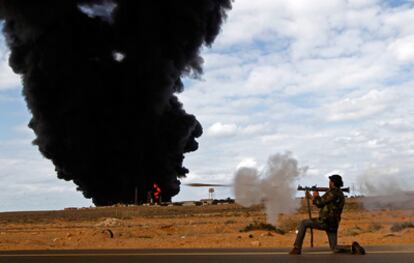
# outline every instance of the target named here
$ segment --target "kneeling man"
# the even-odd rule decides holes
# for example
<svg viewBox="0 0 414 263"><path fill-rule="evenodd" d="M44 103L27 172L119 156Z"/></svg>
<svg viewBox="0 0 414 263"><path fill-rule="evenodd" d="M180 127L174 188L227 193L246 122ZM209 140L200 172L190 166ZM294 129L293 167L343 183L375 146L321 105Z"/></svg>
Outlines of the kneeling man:
<svg viewBox="0 0 414 263"><path fill-rule="evenodd" d="M337 245L337 231L340 223L341 215L345 202L345 198L341 188L343 185L342 177L336 174L329 177L329 190L321 197L317 191L313 192L313 197L307 191L307 198L313 199L313 204L320 208L319 218L315 219L307 219L302 221L298 227L298 233L294 245L294 247L289 254L294 255L300 255L304 238L306 233L307 228L323 230L326 232L331 250L336 253L350 253L360 255L365 254L365 250L357 242L353 242L351 246L341 246Z"/></svg>

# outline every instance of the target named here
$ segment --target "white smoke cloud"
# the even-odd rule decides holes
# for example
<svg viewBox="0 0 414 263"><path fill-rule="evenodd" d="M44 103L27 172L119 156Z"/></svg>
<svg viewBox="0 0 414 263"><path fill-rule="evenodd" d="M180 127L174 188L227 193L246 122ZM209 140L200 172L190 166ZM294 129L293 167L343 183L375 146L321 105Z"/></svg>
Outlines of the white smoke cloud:
<svg viewBox="0 0 414 263"><path fill-rule="evenodd" d="M236 202L244 206L248 207L253 205L260 204L263 198L262 193L260 188L261 182L259 178L259 172L256 168L246 167L240 167L236 173L234 185L235 196Z"/></svg>
<svg viewBox="0 0 414 263"><path fill-rule="evenodd" d="M236 124L232 123L228 124L222 124L221 122L217 122L208 128L207 133L209 136L216 137L222 137L231 136L235 135L237 131L237 127Z"/></svg>
<svg viewBox="0 0 414 263"><path fill-rule="evenodd" d="M290 152L283 154L275 154L270 156L263 170L259 170L255 168L247 167L239 167L235 174L234 189L236 202L241 205L247 207L259 204L264 202L268 223L274 224L277 218L280 213L285 213L294 211L297 207L298 203L295 198L296 189L294 185L295 180L300 176L306 173L307 167L300 168L296 159L292 158Z"/></svg>
<svg viewBox="0 0 414 263"><path fill-rule="evenodd" d="M386 195L390 196L398 193L403 191L403 187L400 181L396 179L400 169L393 168L388 169L370 169L366 171L357 178L360 189L360 192L364 195L371 196L375 196Z"/></svg>
<svg viewBox="0 0 414 263"><path fill-rule="evenodd" d="M405 187L405 183L400 179L403 172L396 168L385 168L381 169L369 169L357 178L359 186L360 193L364 195L363 202L365 208L370 209L386 208L403 209L414 208L412 201L414 197L414 193Z"/></svg>

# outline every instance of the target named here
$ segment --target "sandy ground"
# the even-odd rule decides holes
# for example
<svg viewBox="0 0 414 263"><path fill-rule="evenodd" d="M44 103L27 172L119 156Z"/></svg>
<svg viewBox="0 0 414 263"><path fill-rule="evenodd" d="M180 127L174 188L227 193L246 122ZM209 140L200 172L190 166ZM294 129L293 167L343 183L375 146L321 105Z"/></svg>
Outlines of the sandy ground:
<svg viewBox="0 0 414 263"><path fill-rule="evenodd" d="M240 232L241 229L254 222L266 223L266 217L261 207L243 208L235 204L226 204L222 205L188 206L139 206L75 209L69 209L58 211L18 212L0 213L0 250L43 249L141 248L212 248L261 247L291 247L295 237L295 227L300 220L307 218L306 212L302 207L297 213L289 215L281 215L276 225L287 232L283 235L263 230L258 230L247 232ZM375 210L369 210L361 209L356 200L350 201L344 211L339 232L339 244L350 244L354 239L365 245L391 245L414 244L414 228L407 228L400 231L391 231L391 227L396 223L403 222L414 222L414 210L381 209ZM327 239L324 232L315 230L314 246L327 246ZM305 240L305 246L309 246L309 234ZM317 216L317 211L313 210L313 215Z"/></svg>

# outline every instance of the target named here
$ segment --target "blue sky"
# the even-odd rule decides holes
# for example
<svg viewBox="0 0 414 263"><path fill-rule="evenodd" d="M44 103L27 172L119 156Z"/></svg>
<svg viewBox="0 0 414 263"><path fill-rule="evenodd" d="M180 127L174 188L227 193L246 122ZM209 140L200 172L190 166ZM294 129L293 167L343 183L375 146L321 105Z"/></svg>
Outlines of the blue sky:
<svg viewBox="0 0 414 263"><path fill-rule="evenodd" d="M212 47L202 50L205 60L203 80L186 80L186 90L179 95L187 112L195 114L204 127L199 150L186 156L185 164L191 171L185 182L231 183L238 166L263 167L269 155L290 150L301 166L308 166L307 174L294 183L325 185L327 175L336 172L343 174L346 185L355 185L376 192L380 186L390 185L403 190L413 186L414 146L414 28L414 1L340 0L279 0L237 0L219 36ZM0 210L55 209L71 206L88 206L92 204L76 191L73 183L58 180L49 161L42 158L35 147L31 146L34 135L26 126L30 117L23 100L18 76L14 75L6 64L8 53L0 36L0 199ZM173 200L183 200L207 198L207 189L182 187L182 192ZM216 189L216 197L223 198L233 195L231 188Z"/></svg>

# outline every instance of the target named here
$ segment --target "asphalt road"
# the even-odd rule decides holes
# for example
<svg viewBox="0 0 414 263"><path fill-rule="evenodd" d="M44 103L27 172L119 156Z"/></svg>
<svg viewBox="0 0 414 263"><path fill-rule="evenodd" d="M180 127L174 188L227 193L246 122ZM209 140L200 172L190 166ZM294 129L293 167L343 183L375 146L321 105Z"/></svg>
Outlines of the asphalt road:
<svg viewBox="0 0 414 263"><path fill-rule="evenodd" d="M133 262L188 263L192 263L196 262L207 263L215 262L220 263L241 263L250 262L271 263L280 262L289 263L302 262L317 263L326 262L343 263L347 262L358 263L414 263L414 246L406 247L367 247L367 255L361 256L333 254L325 248L317 248L304 250L302 255L298 256L287 255L288 249L182 249L157 249L121 250L56 250L34 251L0 251L0 262L14 263L23 262L58 262L60 263L73 262L81 263L86 262L113 262L128 263Z"/></svg>

